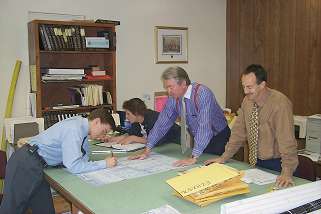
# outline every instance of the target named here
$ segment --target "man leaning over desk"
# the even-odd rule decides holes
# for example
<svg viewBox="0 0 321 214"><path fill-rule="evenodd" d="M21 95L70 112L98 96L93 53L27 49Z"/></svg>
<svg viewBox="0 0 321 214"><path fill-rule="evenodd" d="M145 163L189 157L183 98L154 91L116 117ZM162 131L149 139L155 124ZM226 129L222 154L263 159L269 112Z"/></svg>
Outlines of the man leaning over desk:
<svg viewBox="0 0 321 214"><path fill-rule="evenodd" d="M89 161L89 151L88 136L92 139L96 139L101 137L111 130L115 128L115 123L112 117L106 109L101 108L91 112L88 119L79 116L66 119L55 124L43 132L33 138L26 144L13 153L8 162L6 169L6 175L4 183L4 196L0 208L0 214L24 214L28 208L31 208L33 214L54 214L55 212L48 182L45 180L43 170L48 166L55 166L63 164L70 173L79 173L92 171L109 167L114 167L117 163L116 157L109 157L104 160L96 161Z"/></svg>
<svg viewBox="0 0 321 214"><path fill-rule="evenodd" d="M293 184L292 176L298 164L297 147L297 143L294 136L294 125L291 101L285 95L280 92L267 87L267 74L264 68L260 65L253 64L247 67L243 73L241 79L243 88L245 95L237 118L232 130L231 136L225 148L225 152L218 158L207 160L204 164L209 164L214 162L223 163L233 156L239 149L245 141L248 141L249 147L249 159L250 165L262 167L281 172L276 181L276 187L286 187Z"/></svg>
<svg viewBox="0 0 321 214"><path fill-rule="evenodd" d="M174 165L179 166L185 166L194 164L199 156L204 152L220 155L224 152L224 149L230 135L230 130L228 126L222 110L218 104L212 91L207 87L198 83L191 83L188 75L183 68L175 66L165 70L162 75L163 84L169 95L169 98L163 110L160 114L156 122L147 139L148 143L147 143L145 151L141 154L131 157L131 159L144 159L148 157L152 149L156 144L167 132L174 123L178 116L186 117L186 123L187 128L194 140L194 144L191 156L179 161L175 162ZM182 143L184 147L184 141L182 136L181 139ZM185 130L182 126L180 130ZM185 123L181 122L182 125Z"/></svg>

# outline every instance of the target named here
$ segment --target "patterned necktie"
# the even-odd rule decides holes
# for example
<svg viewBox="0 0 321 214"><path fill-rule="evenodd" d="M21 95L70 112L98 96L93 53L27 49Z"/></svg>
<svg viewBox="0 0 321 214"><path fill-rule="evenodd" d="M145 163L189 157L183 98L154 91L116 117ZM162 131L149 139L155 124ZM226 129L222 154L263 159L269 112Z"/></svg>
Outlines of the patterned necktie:
<svg viewBox="0 0 321 214"><path fill-rule="evenodd" d="M187 130L186 117L186 108L185 99L183 96L182 100L182 104L181 121L181 149L183 154L190 148L191 148L190 142L190 138L189 134Z"/></svg>
<svg viewBox="0 0 321 214"><path fill-rule="evenodd" d="M258 134L259 123L258 118L258 105L255 103L254 103L250 117L250 121L249 126L250 126L249 137L249 162L251 167L255 167L255 166L257 162L257 152Z"/></svg>
<svg viewBox="0 0 321 214"><path fill-rule="evenodd" d="M84 148L83 147L85 141L87 137L87 135L83 140L81 146L81 151L84 157L86 154L86 152Z"/></svg>

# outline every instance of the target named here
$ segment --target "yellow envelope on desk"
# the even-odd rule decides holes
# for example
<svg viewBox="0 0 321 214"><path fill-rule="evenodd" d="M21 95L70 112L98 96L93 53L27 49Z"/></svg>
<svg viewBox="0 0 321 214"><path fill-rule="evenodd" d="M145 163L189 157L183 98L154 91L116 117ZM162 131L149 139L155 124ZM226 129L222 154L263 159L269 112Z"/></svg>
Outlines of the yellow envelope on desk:
<svg viewBox="0 0 321 214"><path fill-rule="evenodd" d="M210 196L208 196L204 198L197 199L192 196L193 194L189 196L183 197L178 194L177 195L177 196L196 204L202 207L205 206L206 206L211 203L225 198L237 195L244 194L250 192L248 188L248 185L243 183L239 183L241 184L236 185L233 188L233 190L231 190Z"/></svg>
<svg viewBox="0 0 321 214"><path fill-rule="evenodd" d="M169 185L177 191L180 195L184 197L191 194L212 186L220 184L240 175L239 171L227 166L222 164L214 163L214 164L196 169L189 172L180 176L175 177L166 181Z"/></svg>

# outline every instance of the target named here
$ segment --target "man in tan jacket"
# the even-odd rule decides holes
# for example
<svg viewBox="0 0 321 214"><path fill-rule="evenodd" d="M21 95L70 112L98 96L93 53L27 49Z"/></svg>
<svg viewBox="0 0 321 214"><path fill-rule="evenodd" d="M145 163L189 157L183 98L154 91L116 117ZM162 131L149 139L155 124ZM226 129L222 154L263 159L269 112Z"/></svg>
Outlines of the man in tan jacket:
<svg viewBox="0 0 321 214"><path fill-rule="evenodd" d="M297 147L297 143L294 136L294 125L292 109L292 103L285 95L278 91L268 88L266 84L267 76L265 69L260 65L249 65L243 73L241 79L245 96L240 109L239 114L233 127L230 139L225 148L225 152L218 158L207 160L204 164L209 164L214 162L223 163L233 156L246 141L249 145L249 157L250 165L254 167L258 166L282 172L276 179L276 187L286 187L293 184L292 176L298 164Z"/></svg>

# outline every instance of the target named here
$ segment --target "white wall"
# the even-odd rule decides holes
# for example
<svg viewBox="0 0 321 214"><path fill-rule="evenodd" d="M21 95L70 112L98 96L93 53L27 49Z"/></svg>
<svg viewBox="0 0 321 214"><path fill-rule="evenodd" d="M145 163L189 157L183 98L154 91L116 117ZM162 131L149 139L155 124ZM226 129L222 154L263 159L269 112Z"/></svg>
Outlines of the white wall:
<svg viewBox="0 0 321 214"><path fill-rule="evenodd" d="M226 85L226 0L119 0L115 1L107 0L58 0L54 1L34 0L23 1L13 0L0 0L0 86L0 130L2 129L4 112L13 69L16 59L22 60L22 66L16 89L13 112L13 116L23 116L27 114L26 105L26 96L29 90L28 49L27 29L28 11L35 11L55 13L82 14L88 19L94 19L98 18L116 20L121 22L117 29L117 105L120 110L123 101L133 97L141 97L145 94L151 95L151 100L145 100L149 107L153 106L153 92L163 90L160 78L162 71L170 65L154 64L154 26L175 26L188 27L188 48L189 60L188 64L180 64L188 72L192 81L196 81L205 84L213 90L220 105L225 107Z"/></svg>

